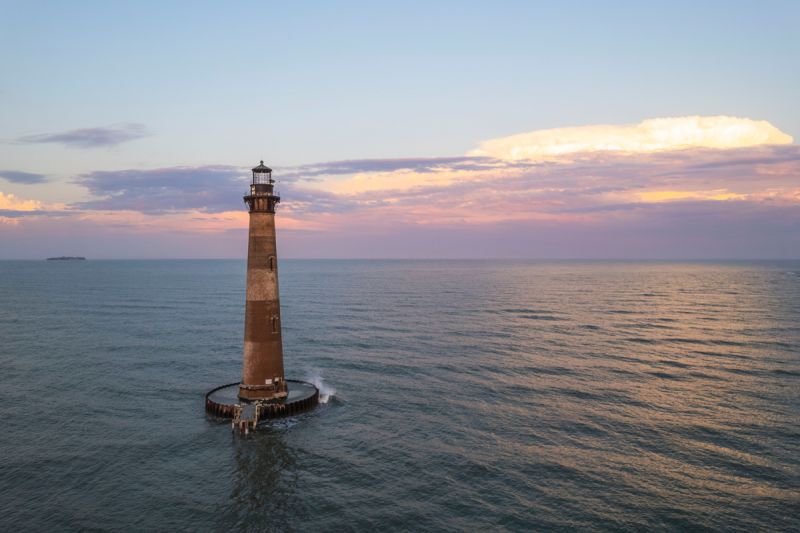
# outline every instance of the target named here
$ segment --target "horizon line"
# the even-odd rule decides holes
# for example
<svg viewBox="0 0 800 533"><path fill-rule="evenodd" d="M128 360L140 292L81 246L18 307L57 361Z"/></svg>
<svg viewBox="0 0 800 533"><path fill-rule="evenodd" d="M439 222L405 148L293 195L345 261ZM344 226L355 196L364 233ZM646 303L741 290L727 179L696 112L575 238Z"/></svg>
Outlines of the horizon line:
<svg viewBox="0 0 800 533"><path fill-rule="evenodd" d="M800 257L762 257L758 258L736 257L714 257L710 258L690 257L631 257L627 258L623 257L511 257L505 256L503 257L289 257L279 258L279 260L307 261L616 261L639 261L643 262L654 261L714 262L727 261L800 261ZM209 261L246 261L247 257L106 257L92 258L88 256L74 256L82 257L87 261L196 261L200 260ZM20 257L18 258L0 258L0 261L46 261L49 257Z"/></svg>

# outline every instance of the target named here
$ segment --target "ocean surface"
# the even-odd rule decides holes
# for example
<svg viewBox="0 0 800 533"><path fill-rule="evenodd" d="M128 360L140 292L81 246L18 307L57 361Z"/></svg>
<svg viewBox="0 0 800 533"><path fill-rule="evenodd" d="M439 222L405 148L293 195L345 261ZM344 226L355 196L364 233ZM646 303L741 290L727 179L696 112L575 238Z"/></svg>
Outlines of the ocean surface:
<svg viewBox="0 0 800 533"><path fill-rule="evenodd" d="M654 530L800 531L800 262L684 263L642 262L388 261L280 261L286 377L316 380L329 398L316 412L269 425L245 437L232 434L229 425L205 418L203 400L206 390L239 379L243 328L245 265L243 261L88 261L84 262L0 261L0 531L125 530L234 531L465 531Z"/></svg>

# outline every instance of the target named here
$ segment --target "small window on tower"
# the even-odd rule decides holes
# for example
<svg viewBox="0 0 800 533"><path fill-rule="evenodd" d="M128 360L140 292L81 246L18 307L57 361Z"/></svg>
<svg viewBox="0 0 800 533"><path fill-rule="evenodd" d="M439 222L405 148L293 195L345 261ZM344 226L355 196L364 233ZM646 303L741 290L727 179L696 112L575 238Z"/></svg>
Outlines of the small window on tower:
<svg viewBox="0 0 800 533"><path fill-rule="evenodd" d="M268 266L270 271L274 272L275 270L275 256L270 256L268 260Z"/></svg>
<svg viewBox="0 0 800 533"><path fill-rule="evenodd" d="M273 333L274 333L278 332L279 320L280 319L276 316L273 316L272 319L272 327Z"/></svg>

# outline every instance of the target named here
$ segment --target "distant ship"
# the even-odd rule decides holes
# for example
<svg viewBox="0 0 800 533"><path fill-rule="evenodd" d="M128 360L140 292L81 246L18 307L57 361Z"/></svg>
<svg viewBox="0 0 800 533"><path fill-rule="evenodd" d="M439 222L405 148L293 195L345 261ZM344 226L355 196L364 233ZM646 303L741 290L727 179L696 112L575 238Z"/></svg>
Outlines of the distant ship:
<svg viewBox="0 0 800 533"><path fill-rule="evenodd" d="M86 259L85 257L75 256L62 256L58 257L52 257L45 259L48 261L85 261Z"/></svg>

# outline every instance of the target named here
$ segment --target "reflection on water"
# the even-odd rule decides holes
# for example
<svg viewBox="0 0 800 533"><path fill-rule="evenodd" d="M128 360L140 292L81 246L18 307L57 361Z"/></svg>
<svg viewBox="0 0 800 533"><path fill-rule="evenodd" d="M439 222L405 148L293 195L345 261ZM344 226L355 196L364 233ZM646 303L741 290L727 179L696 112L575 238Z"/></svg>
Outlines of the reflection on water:
<svg viewBox="0 0 800 533"><path fill-rule="evenodd" d="M223 519L222 524L231 524L240 529L256 528L279 531L284 531L303 514L303 499L297 492L297 460L295 451L287 446L282 432L268 427L244 436L233 436L231 450L236 468L232 475L232 488L229 501L222 505Z"/></svg>

